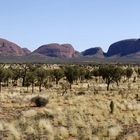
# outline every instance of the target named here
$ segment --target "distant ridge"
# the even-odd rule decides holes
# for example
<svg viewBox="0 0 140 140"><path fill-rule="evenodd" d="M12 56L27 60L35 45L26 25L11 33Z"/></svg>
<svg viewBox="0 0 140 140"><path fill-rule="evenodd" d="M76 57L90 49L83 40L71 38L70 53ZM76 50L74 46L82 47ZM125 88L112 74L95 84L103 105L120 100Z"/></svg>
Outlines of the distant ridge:
<svg viewBox="0 0 140 140"><path fill-rule="evenodd" d="M107 57L110 57L116 55L118 57L122 57L132 54L140 52L140 39L126 39L128 40L123 40L113 43L109 48L107 53Z"/></svg>
<svg viewBox="0 0 140 140"><path fill-rule="evenodd" d="M81 53L83 56L94 57L100 58L104 58L104 53L101 47L93 47L95 48L91 48L87 49Z"/></svg>
<svg viewBox="0 0 140 140"><path fill-rule="evenodd" d="M30 54L30 52L27 48L23 48L23 49L19 46L16 44L5 39L0 38L0 55L3 56L21 56L25 55Z"/></svg>
<svg viewBox="0 0 140 140"><path fill-rule="evenodd" d="M63 44L61 45L57 43L53 43L51 44L43 45L41 46L32 53L36 53L51 57L66 58L71 58L76 56L77 54L75 50L71 44Z"/></svg>
<svg viewBox="0 0 140 140"><path fill-rule="evenodd" d="M62 44L54 43L42 45L32 52L26 48L23 48L18 45L17 44L12 42L5 39L0 38L0 62L13 62L11 61L18 62L48 62L46 63L53 62L57 63L62 62L79 62L86 62L86 63L94 61L103 62L107 61L111 62L112 61L117 62L122 61L120 62L128 61L139 62L140 54L140 39L128 39L119 41L112 44L110 46L107 52L108 53L104 53L101 47L95 47L84 50L86 51L80 52L76 51L72 45L67 43L66 44Z"/></svg>

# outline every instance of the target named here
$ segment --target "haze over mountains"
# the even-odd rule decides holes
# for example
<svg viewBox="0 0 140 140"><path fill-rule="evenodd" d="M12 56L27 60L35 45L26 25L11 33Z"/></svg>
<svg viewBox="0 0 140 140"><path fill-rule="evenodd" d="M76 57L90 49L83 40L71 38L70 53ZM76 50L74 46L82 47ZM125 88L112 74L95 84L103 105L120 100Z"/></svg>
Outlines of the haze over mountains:
<svg viewBox="0 0 140 140"><path fill-rule="evenodd" d="M31 57L35 56L37 60L39 57L48 59L50 58L54 59L57 58L61 59L66 58L73 58L71 59L81 58L83 59L88 57L89 58L131 58L140 58L140 39L129 39L123 40L116 42L111 45L110 46L107 52L103 52L102 48L100 47L89 48L82 52L79 52L76 50L74 48L71 44L61 44L55 43L42 45L32 52L26 48L23 48L18 45L17 44L12 42L5 39L0 38L0 55L1 57L4 56L8 58L10 56L14 56L16 59L16 55L18 57L22 56L22 58L28 57L31 56Z"/></svg>

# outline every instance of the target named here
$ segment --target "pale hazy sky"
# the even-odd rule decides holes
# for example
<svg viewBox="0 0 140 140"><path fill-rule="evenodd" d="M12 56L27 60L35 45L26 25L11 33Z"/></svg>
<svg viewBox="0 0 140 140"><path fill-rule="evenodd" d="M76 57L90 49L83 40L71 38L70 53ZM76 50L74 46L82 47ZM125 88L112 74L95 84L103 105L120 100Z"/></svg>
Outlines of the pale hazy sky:
<svg viewBox="0 0 140 140"><path fill-rule="evenodd" d="M31 51L35 49L41 45L55 42L60 43L71 43L77 51L82 51L88 48L99 46L103 48L104 52L108 49L109 45L119 40L131 38L140 38L140 0L0 0L0 38L4 38L14 42L18 44L22 47L28 47Z"/></svg>

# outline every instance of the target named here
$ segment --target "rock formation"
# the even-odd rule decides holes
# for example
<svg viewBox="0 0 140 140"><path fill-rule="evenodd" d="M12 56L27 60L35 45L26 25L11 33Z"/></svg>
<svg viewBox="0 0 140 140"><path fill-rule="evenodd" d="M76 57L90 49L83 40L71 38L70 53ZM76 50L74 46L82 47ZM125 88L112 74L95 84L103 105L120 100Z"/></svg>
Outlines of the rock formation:
<svg viewBox="0 0 140 140"><path fill-rule="evenodd" d="M82 55L85 56L95 57L102 58L104 57L104 53L102 49L103 48L97 47L93 48L90 48L82 52Z"/></svg>
<svg viewBox="0 0 140 140"><path fill-rule="evenodd" d="M109 48L107 53L107 57L116 56L120 57L125 56L136 53L140 52L140 39L129 39L127 40L118 41L118 42L112 44Z"/></svg>
<svg viewBox="0 0 140 140"><path fill-rule="evenodd" d="M21 56L29 54L30 53L29 49L27 52L27 49L24 48L23 50L21 47L14 43L4 39L0 38L0 55L3 56Z"/></svg>
<svg viewBox="0 0 140 140"><path fill-rule="evenodd" d="M62 45L55 43L50 44L44 45L35 50L33 53L43 54L43 55L51 57L66 58L71 58L76 56L76 52L72 46L73 45L67 44L62 44Z"/></svg>

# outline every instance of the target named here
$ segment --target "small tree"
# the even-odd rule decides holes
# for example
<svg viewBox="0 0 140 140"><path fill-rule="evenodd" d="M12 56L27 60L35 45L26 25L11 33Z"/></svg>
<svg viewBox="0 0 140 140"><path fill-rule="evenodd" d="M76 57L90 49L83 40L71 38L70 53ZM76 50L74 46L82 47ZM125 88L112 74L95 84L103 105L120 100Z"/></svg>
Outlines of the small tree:
<svg viewBox="0 0 140 140"><path fill-rule="evenodd" d="M85 75L86 71L85 68L81 67L79 69L79 79L81 83L83 80L85 80Z"/></svg>
<svg viewBox="0 0 140 140"><path fill-rule="evenodd" d="M5 75L4 70L4 68L2 67L0 67L0 93L1 91L2 83L4 80Z"/></svg>
<svg viewBox="0 0 140 140"><path fill-rule="evenodd" d="M129 67L125 70L125 74L128 79L128 81L131 77L133 73L133 69Z"/></svg>
<svg viewBox="0 0 140 140"><path fill-rule="evenodd" d="M63 78L64 74L64 71L61 69L55 69L55 71L54 69L52 73L56 81L56 85L57 85L60 79Z"/></svg>
<svg viewBox="0 0 140 140"><path fill-rule="evenodd" d="M28 64L28 73L27 71L25 79L26 83L26 86L30 86L31 84L32 88L32 94L34 91L34 85L37 78L36 77L36 70L39 68L37 64L37 66L34 64ZM28 87L27 88L28 90Z"/></svg>
<svg viewBox="0 0 140 140"><path fill-rule="evenodd" d="M12 79L13 75L13 73L11 69L10 68L6 68L4 71L5 75L4 73L4 82L6 82L7 88L9 84L9 80Z"/></svg>
<svg viewBox="0 0 140 140"><path fill-rule="evenodd" d="M107 90L109 90L109 87L111 83L116 82L118 86L118 82L120 81L123 74L123 70L119 67L111 66L113 65L107 65L109 66L105 66L99 67L99 75L102 76L103 80L105 80L105 82L107 85Z"/></svg>
<svg viewBox="0 0 140 140"><path fill-rule="evenodd" d="M39 85L39 92L43 91L42 90L41 88L45 79L46 79L47 73L45 69L43 68L38 68L35 72L36 77Z"/></svg>
<svg viewBox="0 0 140 140"><path fill-rule="evenodd" d="M85 74L84 76L86 80L92 79L92 71L91 73L88 69L87 71L86 69Z"/></svg>
<svg viewBox="0 0 140 140"><path fill-rule="evenodd" d="M140 66L137 71L138 77L140 77Z"/></svg>
<svg viewBox="0 0 140 140"><path fill-rule="evenodd" d="M34 72L27 72L25 80L25 84L27 87L27 91L28 89L28 88L31 84L32 88L32 94L34 91L34 85L36 78L36 76Z"/></svg>
<svg viewBox="0 0 140 140"><path fill-rule="evenodd" d="M78 72L75 66L68 66L66 67L65 68L64 73L68 82L70 83L70 88L71 90L71 85L72 85L74 81L78 79Z"/></svg>
<svg viewBox="0 0 140 140"><path fill-rule="evenodd" d="M96 78L96 83L100 77L99 70L100 69L96 68L92 71L92 75Z"/></svg>
<svg viewBox="0 0 140 140"><path fill-rule="evenodd" d="M17 85L17 81L20 77L20 69L18 68L12 68L11 66L12 76L12 81L13 85Z"/></svg>
<svg viewBox="0 0 140 140"><path fill-rule="evenodd" d="M21 75L22 81L22 85L24 88L25 85L26 75L29 69L28 64L21 64L20 77ZM27 84L27 83L26 82L26 84Z"/></svg>

